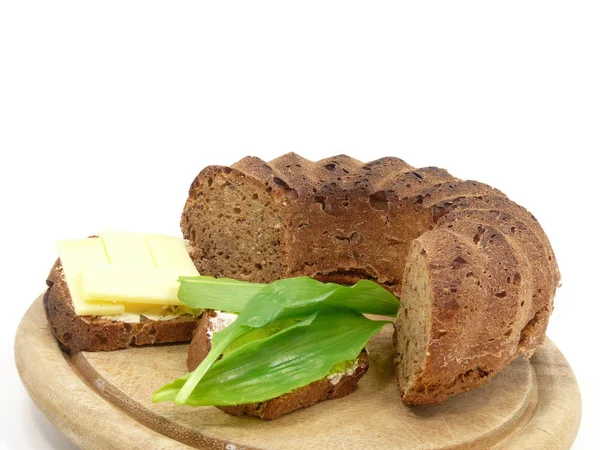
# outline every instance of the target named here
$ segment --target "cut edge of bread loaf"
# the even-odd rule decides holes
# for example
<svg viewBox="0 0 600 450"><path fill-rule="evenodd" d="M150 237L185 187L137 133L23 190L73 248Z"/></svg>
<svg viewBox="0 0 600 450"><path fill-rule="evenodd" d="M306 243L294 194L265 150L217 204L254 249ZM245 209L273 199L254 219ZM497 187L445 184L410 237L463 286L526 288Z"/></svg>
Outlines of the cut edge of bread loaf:
<svg viewBox="0 0 600 450"><path fill-rule="evenodd" d="M189 342L192 338L194 330L198 322L198 318L188 315L184 315L168 320L157 321L142 317L140 323L131 323L115 320L110 320L96 316L78 316L75 312L60 262L58 259L53 266L46 281L48 287L43 298L44 309L52 332L63 351L110 351L135 346L158 344Z"/></svg>
<svg viewBox="0 0 600 450"><path fill-rule="evenodd" d="M482 385L521 354L528 358L543 341L560 275L550 243L535 217L494 188L475 181L459 179L436 167L414 168L399 158L387 157L367 163L342 155L313 162L291 153L269 162L249 156L230 166L208 166L194 179L180 221L184 237L190 240L193 260L201 274L263 282L304 275L325 281L349 283L362 279L374 280L399 297L405 306L396 320L396 375L402 400L408 404L436 404L457 393ZM410 292L408 279L426 284Z"/></svg>
<svg viewBox="0 0 600 450"><path fill-rule="evenodd" d="M200 274L218 277L232 277L240 280L266 283L283 277L285 258L282 245L284 240L284 224L280 217L285 216L286 200L278 195L276 201L271 196L276 194L272 186L266 186L252 177L247 177L236 169L219 166L208 166L200 175L191 186L184 210L203 217L202 223L198 225L186 222L190 214L182 215L181 226L185 231L184 238L189 240L191 250L190 255L198 268ZM205 188L213 193L211 201L194 201L203 194ZM227 226L223 227L219 226L225 217ZM226 210L224 205L239 205ZM246 255L252 255L251 260L246 259ZM245 190L239 189L242 184Z"/></svg>
<svg viewBox="0 0 600 450"><path fill-rule="evenodd" d="M291 392L266 401L232 406L216 406L223 411L236 416L253 416L268 420L274 419L295 410L308 407L325 400L331 400L343 397L353 392L356 388L358 382L367 371L369 366L367 353L364 348L357 358L357 364L351 373L346 373L334 380L326 377L296 389ZM196 329L188 351L187 365L189 372L193 371L208 354L211 348L212 334L221 330L229 323L221 320L215 320L219 312L208 310L203 313Z"/></svg>

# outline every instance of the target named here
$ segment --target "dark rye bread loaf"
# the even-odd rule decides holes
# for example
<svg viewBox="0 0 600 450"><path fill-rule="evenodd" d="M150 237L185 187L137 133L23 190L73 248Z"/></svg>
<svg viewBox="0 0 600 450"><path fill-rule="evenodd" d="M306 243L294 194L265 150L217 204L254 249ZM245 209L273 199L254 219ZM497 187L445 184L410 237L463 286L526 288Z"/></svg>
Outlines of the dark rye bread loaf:
<svg viewBox="0 0 600 450"><path fill-rule="evenodd" d="M367 371L369 366L367 353L364 349L358 357L358 364L351 374L345 374L335 383L325 378L316 381L310 384L283 395L267 401L233 406L219 406L218 408L227 413L238 416L246 415L259 417L263 419L274 419L295 410L311 406L320 401L336 399L348 395L354 391L359 380ZM194 337L188 351L187 366L190 372L195 369L210 351L212 343L212 333L219 331L224 327L214 320L216 315L215 311L207 310L203 315L194 334Z"/></svg>
<svg viewBox="0 0 600 450"><path fill-rule="evenodd" d="M54 336L63 350L106 351L114 350L134 345L146 345L164 343L185 342L191 340L195 328L198 322L197 318L187 315L183 315L172 320L156 321L142 317L140 323L126 323L121 321L109 320L94 316L77 316L75 312L59 260L57 260L51 270L47 280L48 289L45 293L43 301L45 312Z"/></svg>
<svg viewBox="0 0 600 450"><path fill-rule="evenodd" d="M266 283L280 278L307 275L323 280L347 283L363 278L376 281L398 296L404 303L396 322L396 376L402 400L408 404L436 404L456 393L482 385L519 355L530 356L544 338L560 276L550 243L536 219L528 211L507 198L502 192L479 182L459 180L442 168L415 168L397 158L389 157L366 163L341 155L312 163L291 152L268 163L249 156L229 167L211 166L203 170L192 183L180 223L185 238L191 240L192 257L200 273Z"/></svg>

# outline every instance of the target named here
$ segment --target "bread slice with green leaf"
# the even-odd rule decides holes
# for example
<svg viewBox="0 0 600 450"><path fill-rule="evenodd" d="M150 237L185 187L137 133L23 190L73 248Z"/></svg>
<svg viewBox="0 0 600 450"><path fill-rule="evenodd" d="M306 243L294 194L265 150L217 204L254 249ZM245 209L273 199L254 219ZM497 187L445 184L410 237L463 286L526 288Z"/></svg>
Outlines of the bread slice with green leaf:
<svg viewBox="0 0 600 450"><path fill-rule="evenodd" d="M153 394L154 402L172 401L179 405L200 406L215 406L234 415L252 415L270 420L291 411L308 406L322 400L337 398L351 393L368 368L368 359L365 347L369 339L391 321L369 319L363 314L375 314L395 318L400 304L397 298L376 283L364 279L352 286L321 282L307 277L282 279L267 285L206 277L182 277L179 298L187 307L212 309L217 302L226 310L239 315L211 311L204 314L189 350L188 367L191 372L164 386Z"/></svg>
<svg viewBox="0 0 600 450"><path fill-rule="evenodd" d="M230 406L217 406L223 411L236 416L254 416L264 419L274 419L295 410L311 406L321 401L340 398L353 392L356 388L358 382L367 371L369 366L368 353L363 349L354 363L345 368L333 369L331 374L321 379L270 400ZM199 323L188 351L187 366L190 372L194 371L209 353L212 346L212 334L221 331L229 324L233 315L213 310L206 310Z"/></svg>

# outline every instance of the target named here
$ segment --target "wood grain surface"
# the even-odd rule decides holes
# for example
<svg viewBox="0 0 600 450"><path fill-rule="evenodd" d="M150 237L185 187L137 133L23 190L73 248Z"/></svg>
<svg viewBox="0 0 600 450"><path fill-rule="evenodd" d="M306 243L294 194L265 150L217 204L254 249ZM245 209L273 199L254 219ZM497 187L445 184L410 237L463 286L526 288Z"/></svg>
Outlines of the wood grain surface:
<svg viewBox="0 0 600 450"><path fill-rule="evenodd" d="M186 372L185 364L187 345L172 345L132 348L110 352L64 354L58 347L46 323L40 296L32 305L22 320L15 341L15 358L21 378L31 397L52 422L79 446L92 449L126 449L133 448L172 449L193 447L234 449L253 448L305 449L309 448L480 449L568 449L575 437L580 422L581 406L578 386L570 367L558 349L548 339L530 360L518 359L484 387L456 396L438 407L407 407L400 402L392 373L391 327L387 327L369 342L370 370L360 382L356 392L341 399L323 402L272 421L230 416L213 407L177 407L170 403L152 404L151 395L154 390Z"/></svg>

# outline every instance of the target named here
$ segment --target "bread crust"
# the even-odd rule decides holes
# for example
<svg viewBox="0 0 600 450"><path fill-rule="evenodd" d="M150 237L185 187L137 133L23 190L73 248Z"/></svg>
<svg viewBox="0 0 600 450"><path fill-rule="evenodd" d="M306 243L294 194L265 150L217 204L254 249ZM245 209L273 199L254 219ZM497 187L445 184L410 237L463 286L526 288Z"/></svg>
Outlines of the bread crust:
<svg viewBox="0 0 600 450"><path fill-rule="evenodd" d="M120 321L103 319L95 316L78 316L75 312L67 285L62 273L62 267L58 259L53 266L46 281L48 288L45 293L43 302L45 312L53 334L64 351L80 350L89 351L109 351L134 346L168 343L186 342L191 340L195 328L198 322L198 318L186 315L171 320L155 321L142 317L141 323L127 323Z"/></svg>
<svg viewBox="0 0 600 450"><path fill-rule="evenodd" d="M237 416L254 416L264 419L271 420L298 409L309 407L320 401L336 399L348 395L354 391L360 378L367 372L369 365L367 352L363 349L358 358L358 364L355 370L350 374L344 374L338 382L334 384L326 378L321 379L291 392L267 401L231 406L217 406L224 412ZM211 342L210 333L212 333L210 318L215 316L215 312L209 310L204 312L194 333L194 337L188 351L187 365L189 371L193 371L207 355L211 348Z"/></svg>

